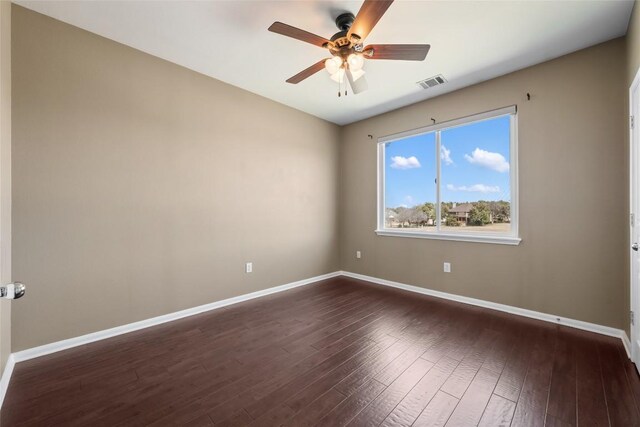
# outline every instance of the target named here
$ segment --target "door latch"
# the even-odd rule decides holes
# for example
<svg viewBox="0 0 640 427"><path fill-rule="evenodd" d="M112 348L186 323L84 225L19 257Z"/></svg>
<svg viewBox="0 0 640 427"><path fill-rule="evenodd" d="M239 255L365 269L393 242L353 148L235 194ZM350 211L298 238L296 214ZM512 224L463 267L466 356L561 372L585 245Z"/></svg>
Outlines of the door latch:
<svg viewBox="0 0 640 427"><path fill-rule="evenodd" d="M4 286L0 287L0 297L8 299L18 299L24 296L26 289L25 285L19 282L15 282Z"/></svg>

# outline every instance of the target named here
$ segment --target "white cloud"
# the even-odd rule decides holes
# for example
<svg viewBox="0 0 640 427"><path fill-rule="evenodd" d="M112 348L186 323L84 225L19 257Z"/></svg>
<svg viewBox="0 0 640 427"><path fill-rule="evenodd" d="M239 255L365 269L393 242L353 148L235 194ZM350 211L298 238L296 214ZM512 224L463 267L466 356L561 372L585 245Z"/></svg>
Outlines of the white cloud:
<svg viewBox="0 0 640 427"><path fill-rule="evenodd" d="M475 192L486 193L500 193L500 186L490 186L483 184L477 184L469 186L455 186L451 184L447 184L446 188L451 191Z"/></svg>
<svg viewBox="0 0 640 427"><path fill-rule="evenodd" d="M407 203L408 204L412 205L414 202L413 196L409 195L404 198L404 199Z"/></svg>
<svg viewBox="0 0 640 427"><path fill-rule="evenodd" d="M486 151L479 148L476 148L471 155L465 154L465 158L469 163L474 164L491 169L498 172L505 172L509 171L510 167L503 154Z"/></svg>
<svg viewBox="0 0 640 427"><path fill-rule="evenodd" d="M441 159L446 165L450 165L454 163L450 156L451 151L448 149L443 145L441 145Z"/></svg>
<svg viewBox="0 0 640 427"><path fill-rule="evenodd" d="M415 156L408 157L408 158L401 156L395 156L391 158L392 163L391 163L390 167L396 169L405 169L420 168L421 164Z"/></svg>

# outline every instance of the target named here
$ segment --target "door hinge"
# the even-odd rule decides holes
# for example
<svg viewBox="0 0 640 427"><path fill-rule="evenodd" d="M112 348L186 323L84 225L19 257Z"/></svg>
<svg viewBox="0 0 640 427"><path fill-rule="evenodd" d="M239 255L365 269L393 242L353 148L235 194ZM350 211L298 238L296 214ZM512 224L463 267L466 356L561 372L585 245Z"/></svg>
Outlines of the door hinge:
<svg viewBox="0 0 640 427"><path fill-rule="evenodd" d="M635 325L634 312L632 311L630 311L630 317L631 325Z"/></svg>
<svg viewBox="0 0 640 427"><path fill-rule="evenodd" d="M635 225L635 217L634 213L631 213L630 216L630 223L631 227L634 227Z"/></svg>
<svg viewBox="0 0 640 427"><path fill-rule="evenodd" d="M630 116L630 128L633 129L634 129L634 116L632 116L634 115Z"/></svg>

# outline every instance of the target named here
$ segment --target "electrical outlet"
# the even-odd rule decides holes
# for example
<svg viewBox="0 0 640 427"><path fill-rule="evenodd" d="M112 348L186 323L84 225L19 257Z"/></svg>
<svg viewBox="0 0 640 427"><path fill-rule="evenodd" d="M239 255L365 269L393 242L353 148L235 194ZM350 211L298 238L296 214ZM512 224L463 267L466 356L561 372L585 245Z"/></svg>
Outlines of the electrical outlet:
<svg viewBox="0 0 640 427"><path fill-rule="evenodd" d="M451 264L448 262L444 262L444 272L446 273L450 273L451 271Z"/></svg>
<svg viewBox="0 0 640 427"><path fill-rule="evenodd" d="M356 257L357 259L361 259L362 257L361 251L356 251Z"/></svg>
<svg viewBox="0 0 640 427"><path fill-rule="evenodd" d="M252 273L253 267L252 262L247 262L245 266L245 272L248 273Z"/></svg>

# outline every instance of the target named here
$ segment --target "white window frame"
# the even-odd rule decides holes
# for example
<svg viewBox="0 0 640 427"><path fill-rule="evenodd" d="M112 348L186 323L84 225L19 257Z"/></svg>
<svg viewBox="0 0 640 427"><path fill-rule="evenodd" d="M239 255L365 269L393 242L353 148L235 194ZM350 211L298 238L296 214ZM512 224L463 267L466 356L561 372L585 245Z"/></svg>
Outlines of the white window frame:
<svg viewBox="0 0 640 427"><path fill-rule="evenodd" d="M377 223L376 235L384 236L402 237L498 244L517 245L521 242L518 229L519 225L518 194L518 155L517 108L515 105L419 128L378 138ZM385 145L391 142L422 134L435 132L436 146L436 167L437 179L441 179L440 132L449 129L472 123L496 118L503 116L510 116L510 191L511 199L510 203L511 229L510 233L487 232L483 233L459 231L451 232L444 232L440 231L441 209L440 190L441 186L440 182L437 183L436 192L436 227L434 231L423 232L412 230L393 229L385 228Z"/></svg>

